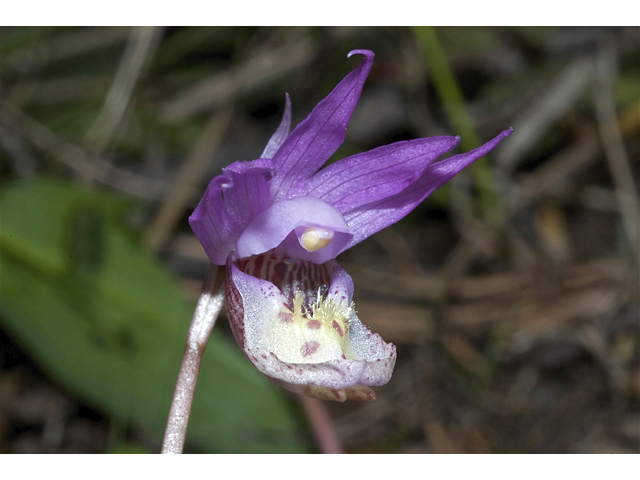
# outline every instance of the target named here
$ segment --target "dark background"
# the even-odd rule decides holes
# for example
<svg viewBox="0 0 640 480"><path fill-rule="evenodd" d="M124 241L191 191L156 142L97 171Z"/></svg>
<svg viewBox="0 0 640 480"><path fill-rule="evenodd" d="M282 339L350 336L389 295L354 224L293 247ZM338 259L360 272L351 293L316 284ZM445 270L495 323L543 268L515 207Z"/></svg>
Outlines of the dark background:
<svg viewBox="0 0 640 480"><path fill-rule="evenodd" d="M0 29L0 188L18 188L45 176L125 198L133 205L127 224L144 250L152 252L179 281L181 296L194 303L208 262L186 221L209 181L229 162L256 159L281 119L285 91L291 95L294 126L359 62L345 57L351 49L371 48L377 57L337 158L396 141L440 134L462 135L465 152L511 126L515 131L491 155L432 196L405 219L350 250L337 259L354 278L356 308L362 321L398 347L398 362L391 383L377 389L377 402L327 405L347 453L637 453L640 448L640 361L638 303L638 202L640 29L576 27L522 28L247 27L191 28L39 28ZM0 453L158 452L161 438L132 418L122 421L50 369L35 334L8 327L17 301L4 292L0 298ZM296 413L299 444L314 452L312 432L293 397L283 392L282 399ZM16 250L2 238L3 253L10 261ZM197 442L188 445L188 451L210 451ZM229 336L225 318L215 328Z"/></svg>

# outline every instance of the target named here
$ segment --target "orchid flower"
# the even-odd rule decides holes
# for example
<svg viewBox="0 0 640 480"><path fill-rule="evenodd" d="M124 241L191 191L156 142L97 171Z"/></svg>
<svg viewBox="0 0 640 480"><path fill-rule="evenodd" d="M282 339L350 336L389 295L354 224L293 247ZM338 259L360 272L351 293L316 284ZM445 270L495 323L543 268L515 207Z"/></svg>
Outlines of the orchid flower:
<svg viewBox="0 0 640 480"><path fill-rule="evenodd" d="M228 314L235 338L253 364L278 385L304 395L339 401L347 399L372 400L376 395L370 387L389 382L396 360L396 349L361 323L352 300L354 288L352 278L334 261L338 255L382 229L402 219L435 190L463 169L496 147L512 130L507 130L477 149L435 163L440 155L456 147L461 142L458 136L443 136L399 142L345 158L321 168L344 141L346 129L373 63L374 53L368 50L354 50L348 55L363 54L364 60L336 86L290 134L291 105L287 94L283 120L258 160L232 163L211 181L201 201L189 219L190 225L213 264L226 265L226 297Z"/></svg>

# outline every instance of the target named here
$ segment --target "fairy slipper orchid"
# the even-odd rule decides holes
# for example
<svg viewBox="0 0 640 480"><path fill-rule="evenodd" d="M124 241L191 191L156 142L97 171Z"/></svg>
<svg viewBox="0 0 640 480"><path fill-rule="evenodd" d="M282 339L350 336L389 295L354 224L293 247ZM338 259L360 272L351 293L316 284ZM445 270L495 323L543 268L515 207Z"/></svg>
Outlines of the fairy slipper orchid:
<svg viewBox="0 0 640 480"><path fill-rule="evenodd" d="M343 142L346 129L372 65L374 54L367 50L354 50L348 55L361 54L365 59L333 89L290 134L291 104L287 95L282 122L258 160L232 163L211 181L201 201L189 219L190 225L213 263L226 266L226 297L228 314L236 340L256 367L278 385L298 393L330 400L375 399L375 393L368 387L388 383L397 357L395 346L385 342L361 323L352 301L353 281L334 259L342 252L404 217L436 189L469 165L496 147L512 130L507 130L477 149L436 162L438 157L461 143L458 136L442 136L399 142L345 158L323 168L324 164Z"/></svg>

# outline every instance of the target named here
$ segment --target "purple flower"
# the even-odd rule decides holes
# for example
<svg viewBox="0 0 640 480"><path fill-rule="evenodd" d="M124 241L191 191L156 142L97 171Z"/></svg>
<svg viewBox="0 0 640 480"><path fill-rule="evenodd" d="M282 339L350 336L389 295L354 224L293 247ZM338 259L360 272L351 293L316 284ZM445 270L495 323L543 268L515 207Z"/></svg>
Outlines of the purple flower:
<svg viewBox="0 0 640 480"><path fill-rule="evenodd" d="M495 148L512 130L507 130L477 149L434 163L440 155L457 147L460 137L445 136L403 141L345 158L323 168L324 164L343 142L347 124L354 110L373 62L373 51L355 50L348 55L361 54L366 58L290 133L291 107L288 95L282 122L259 159L248 162L234 162L210 182L206 192L189 220L192 228L213 263L227 266L226 292L228 313L236 340L256 367L279 385L301 394L335 400L376 398L369 387L389 382L396 359L396 348L369 331L359 320L352 302L353 281L334 259L342 252L404 217L436 189L473 162Z"/></svg>

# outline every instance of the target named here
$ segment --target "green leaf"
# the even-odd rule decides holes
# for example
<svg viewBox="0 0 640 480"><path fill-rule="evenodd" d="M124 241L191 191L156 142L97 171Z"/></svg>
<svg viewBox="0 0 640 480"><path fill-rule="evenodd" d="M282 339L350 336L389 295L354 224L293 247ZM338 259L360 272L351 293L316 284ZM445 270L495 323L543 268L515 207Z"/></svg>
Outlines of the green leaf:
<svg viewBox="0 0 640 480"><path fill-rule="evenodd" d="M50 179L38 179L3 186L0 196L1 205L0 253L1 257L0 282L2 289L0 320L4 328L56 379L90 404L124 423L134 422L146 426L161 439L166 422L172 395L194 306L182 300L176 282L153 255L142 246L135 233L126 228L123 221L129 208L127 201L119 197L91 191ZM296 411L272 384L250 364L237 346L215 330L203 359L186 442L204 451L229 452L306 452L305 442L301 441Z"/></svg>

